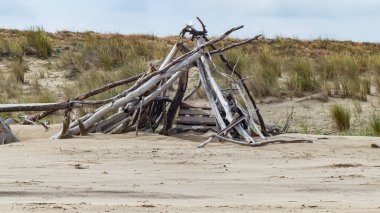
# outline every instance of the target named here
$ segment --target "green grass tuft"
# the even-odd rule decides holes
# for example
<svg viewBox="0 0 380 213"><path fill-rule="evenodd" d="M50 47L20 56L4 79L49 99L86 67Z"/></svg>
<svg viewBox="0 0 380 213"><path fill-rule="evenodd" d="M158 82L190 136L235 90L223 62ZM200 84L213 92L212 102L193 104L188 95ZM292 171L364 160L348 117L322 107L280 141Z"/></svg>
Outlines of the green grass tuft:
<svg viewBox="0 0 380 213"><path fill-rule="evenodd" d="M344 106L337 104L333 105L332 105L330 109L330 115L335 123L339 131L345 131L350 129L350 122L351 116L350 109Z"/></svg>
<svg viewBox="0 0 380 213"><path fill-rule="evenodd" d="M49 37L42 27L32 27L31 29L25 32L25 36L27 37L28 44L35 49L39 57L43 58L47 58L51 56L53 51L52 45Z"/></svg>
<svg viewBox="0 0 380 213"><path fill-rule="evenodd" d="M25 83L25 74L28 68L27 67L26 63L21 59L17 59L13 61L12 61L9 66L11 73L11 74L18 83Z"/></svg>
<svg viewBox="0 0 380 213"><path fill-rule="evenodd" d="M369 124L373 132L376 136L380 136L380 114L378 113L373 112L370 117Z"/></svg>
<svg viewBox="0 0 380 213"><path fill-rule="evenodd" d="M289 90L297 95L299 95L303 92L308 92L315 91L319 86L318 82L313 73L313 68L310 59L306 58L294 58L290 60L288 60L289 72L290 72L288 80L286 81L286 85Z"/></svg>

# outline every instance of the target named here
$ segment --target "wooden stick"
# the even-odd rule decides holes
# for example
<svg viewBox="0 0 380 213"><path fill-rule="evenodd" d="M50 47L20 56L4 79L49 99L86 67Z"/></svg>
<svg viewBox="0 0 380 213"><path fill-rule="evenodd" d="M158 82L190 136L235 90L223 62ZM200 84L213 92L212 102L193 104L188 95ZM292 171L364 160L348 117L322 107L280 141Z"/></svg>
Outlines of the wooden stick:
<svg viewBox="0 0 380 213"><path fill-rule="evenodd" d="M248 143L235 140L232 140L228 138L223 137L218 135L217 137L224 140L241 145L254 147L265 146L270 144L274 144L281 143L279 144L292 143L313 143L313 141L308 139L296 139L286 140L280 139L268 140L263 142L255 143Z"/></svg>
<svg viewBox="0 0 380 213"><path fill-rule="evenodd" d="M20 142L19 141L12 132L11 128L8 125L8 124L3 121L1 117L0 118L0 145L16 142Z"/></svg>
<svg viewBox="0 0 380 213"><path fill-rule="evenodd" d="M220 128L223 129L227 126L224 121L223 118L220 113L217 105L215 101L215 98L209 85L207 80L204 68L204 66L201 60L199 58L197 61L200 79L205 92L215 116L217 122Z"/></svg>
<svg viewBox="0 0 380 213"><path fill-rule="evenodd" d="M67 138L72 137L72 136L69 131L70 122L71 118L70 117L71 109L66 109L64 113L63 127L61 133L56 136L53 137L53 139L63 139Z"/></svg>
<svg viewBox="0 0 380 213"><path fill-rule="evenodd" d="M82 121L79 119L77 120L79 127L80 131L80 135L83 136L87 135L87 132L85 126L84 126Z"/></svg>
<svg viewBox="0 0 380 213"><path fill-rule="evenodd" d="M190 92L184 96L182 101L185 101L189 98L198 90L201 85L201 81L200 78L196 86L194 86Z"/></svg>
<svg viewBox="0 0 380 213"><path fill-rule="evenodd" d="M139 128L140 120L143 108L144 100L145 99L141 99L141 101L139 111L138 118L136 124L136 136L138 136L138 132Z"/></svg>
<svg viewBox="0 0 380 213"><path fill-rule="evenodd" d="M118 133L122 133L121 132L123 128L121 127L126 127L132 119L129 115L128 117L125 118L119 122L111 126L103 131L101 131L105 134L114 134L118 132Z"/></svg>
<svg viewBox="0 0 380 213"><path fill-rule="evenodd" d="M161 134L167 135L167 131L172 128L175 116L176 116L178 110L183 99L184 94L186 91L188 79L188 70L183 73L179 79L178 86L175 94L168 110L166 118L166 121L160 133Z"/></svg>
<svg viewBox="0 0 380 213"><path fill-rule="evenodd" d="M135 81L139 79L143 74L139 74L129 78L113 82L110 83L103 86L90 91L80 95L70 100L83 100L93 96L109 90L119 86L127 84ZM53 109L48 111L42 112L31 117L30 120L34 121L39 120L55 112L57 110ZM61 102L63 103L67 103L67 101L65 102Z"/></svg>
<svg viewBox="0 0 380 213"><path fill-rule="evenodd" d="M240 80L239 80L236 85L237 85L238 90L245 106L248 112L249 116L250 123L252 124L257 134L263 139L265 139L265 137L258 128L255 123L253 119L253 114L251 110L249 108L248 103L245 97L245 95L242 89L240 84L243 82Z"/></svg>
<svg viewBox="0 0 380 213"><path fill-rule="evenodd" d="M20 104L0 104L0 112L9 112L28 111L38 111L55 110L59 110L66 109L71 107L69 103L65 102L66 103L40 103Z"/></svg>
<svg viewBox="0 0 380 213"><path fill-rule="evenodd" d="M223 133L227 132L233 128L238 124L244 120L245 120L245 117L244 116L240 118L233 123L229 125L225 128L221 130L216 134L209 137L210 138L201 144L197 146L199 147L197 148L202 148L204 147L211 142L212 142L213 139L219 135L223 134Z"/></svg>

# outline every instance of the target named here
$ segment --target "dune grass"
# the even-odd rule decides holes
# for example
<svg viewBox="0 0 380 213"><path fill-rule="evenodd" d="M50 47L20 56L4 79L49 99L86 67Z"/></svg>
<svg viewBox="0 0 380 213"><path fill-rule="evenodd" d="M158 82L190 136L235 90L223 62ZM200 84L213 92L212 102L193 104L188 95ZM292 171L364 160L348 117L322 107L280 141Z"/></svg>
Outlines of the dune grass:
<svg viewBox="0 0 380 213"><path fill-rule="evenodd" d="M264 97L269 95L278 96L280 91L279 82L279 77L281 77L281 64L271 48L267 46L262 46L264 47L259 48L255 54L245 49L233 49L225 54L232 65L245 77L249 78L248 84L254 95L258 97ZM226 69L222 62L218 59L217 63L221 69L226 71Z"/></svg>
<svg viewBox="0 0 380 213"><path fill-rule="evenodd" d="M53 51L52 45L49 36L44 30L42 27L33 27L23 33L27 39L28 43L29 46L34 47L36 51L38 56L42 58L47 58L51 56Z"/></svg>
<svg viewBox="0 0 380 213"><path fill-rule="evenodd" d="M374 134L374 135L379 136L380 136L380 114L378 113L372 112L374 113L371 113L369 120L369 125Z"/></svg>
<svg viewBox="0 0 380 213"><path fill-rule="evenodd" d="M336 126L339 131L345 131L350 129L350 123L351 115L350 110L349 108L342 105L336 104L335 104L331 106L330 111L330 115Z"/></svg>
<svg viewBox="0 0 380 213"><path fill-rule="evenodd" d="M293 58L290 60L288 60L288 71L289 75L287 80L285 83L287 88L291 93L296 95L297 96L302 96L303 91L304 92L311 92L316 90L319 86L319 84L313 72L313 67L311 62L310 59L306 58Z"/></svg>
<svg viewBox="0 0 380 213"><path fill-rule="evenodd" d="M25 74L28 68L26 64L23 60L22 57L21 59L17 59L10 62L9 67L11 75L16 81L18 83L25 83Z"/></svg>

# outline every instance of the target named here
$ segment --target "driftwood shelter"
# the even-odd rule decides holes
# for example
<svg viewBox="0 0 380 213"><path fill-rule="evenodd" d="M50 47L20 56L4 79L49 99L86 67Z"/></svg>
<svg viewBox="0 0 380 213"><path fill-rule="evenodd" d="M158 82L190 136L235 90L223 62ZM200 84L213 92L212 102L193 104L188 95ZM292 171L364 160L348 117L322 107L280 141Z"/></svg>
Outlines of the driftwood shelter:
<svg viewBox="0 0 380 213"><path fill-rule="evenodd" d="M40 111L40 113L24 119L24 123L34 123L58 110L64 110L64 118L62 131L53 136L56 139L61 139L76 135L100 132L107 134L115 134L135 131L137 136L139 131L158 132L167 135L190 130L201 131L214 131L216 133L198 147L202 147L215 140L221 140L251 146L256 146L261 144L256 138L264 139L272 134L278 134L281 130L265 124L253 97L247 86L247 80L228 61L222 53L258 39L262 35L217 49L215 44L223 40L235 31L240 30L243 26L233 28L220 36L209 40L206 28L202 21L198 18L203 30L197 30L192 26L188 25L181 31L180 36L190 35L195 44L194 48L190 49L181 42L176 43L157 70L151 69L144 73L129 78L108 84L61 103L37 104L16 104L0 105L0 112L29 111ZM134 82L133 86L114 97L105 100L93 101L85 100L90 97L121 85ZM71 122L70 114L72 109L84 105L100 106L93 112ZM186 94L189 79L188 70L195 66L199 74L199 83ZM192 102L187 100L201 86L204 90L208 99L203 102ZM230 88L226 90L221 88L214 76L215 72L228 80ZM221 72L212 60L219 56L229 72ZM177 87L175 91L169 95L168 90L176 83ZM288 129L288 121L283 130ZM3 120L1 125L7 127ZM6 132L11 132L9 128Z"/></svg>

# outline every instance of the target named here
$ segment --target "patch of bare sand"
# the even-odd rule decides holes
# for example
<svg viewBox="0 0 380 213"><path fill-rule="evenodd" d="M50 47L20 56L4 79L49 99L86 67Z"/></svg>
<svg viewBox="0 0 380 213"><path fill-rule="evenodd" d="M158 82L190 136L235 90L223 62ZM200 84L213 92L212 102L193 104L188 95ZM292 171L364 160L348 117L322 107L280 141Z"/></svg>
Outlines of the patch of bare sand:
<svg viewBox="0 0 380 213"><path fill-rule="evenodd" d="M270 212L294 211L299 212L380 212L380 160L379 149L370 148L372 143L379 143L379 139L367 137L334 137L308 136L316 141L313 143L289 144L278 144L252 148L226 143L213 143L202 149L197 149L196 145L205 139L204 135L190 134L174 137L146 134L141 134L136 138L134 134L118 135L105 135L97 134L84 137L55 141L48 139L55 131L45 132L42 127L12 126L17 136L29 134L24 142L0 146L0 212L134 212L138 211L147 212L249 212L253 211ZM335 166L337 165L356 165L354 166ZM58 129L59 125L52 128Z"/></svg>

